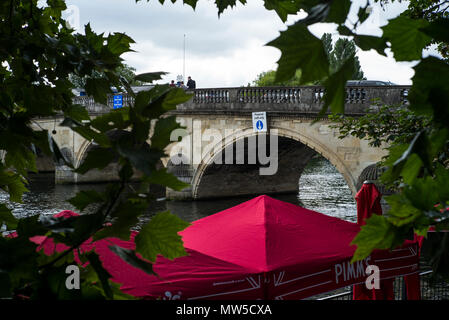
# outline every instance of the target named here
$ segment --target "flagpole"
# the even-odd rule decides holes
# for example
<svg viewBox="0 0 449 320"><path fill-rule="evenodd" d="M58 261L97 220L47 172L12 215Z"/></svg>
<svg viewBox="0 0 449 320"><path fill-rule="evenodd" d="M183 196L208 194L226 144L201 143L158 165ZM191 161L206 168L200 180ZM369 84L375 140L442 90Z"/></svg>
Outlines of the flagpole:
<svg viewBox="0 0 449 320"><path fill-rule="evenodd" d="M186 36L184 33L184 38L183 53L183 81L185 81L185 44Z"/></svg>

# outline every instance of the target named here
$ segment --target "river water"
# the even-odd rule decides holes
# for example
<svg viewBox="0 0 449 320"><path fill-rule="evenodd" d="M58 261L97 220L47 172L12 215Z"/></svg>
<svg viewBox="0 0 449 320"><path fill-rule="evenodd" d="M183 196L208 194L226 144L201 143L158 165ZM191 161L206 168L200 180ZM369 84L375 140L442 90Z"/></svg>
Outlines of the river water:
<svg viewBox="0 0 449 320"><path fill-rule="evenodd" d="M305 169L299 181L298 194L273 195L280 200L300 205L306 208L353 222L356 222L356 204L348 186L340 173L324 158L313 158ZM78 191L91 189L102 190L106 184L62 185L54 185L54 176L50 174L39 174L34 177L28 187L30 191L24 194L23 203L12 203L8 201L8 195L0 190L0 203L6 203L16 217L23 217L38 214L54 214L66 209L76 211L66 200L74 196ZM141 222L147 221L154 213L167 210L189 222L193 221L231 207L250 199L255 196L220 199L189 201L169 201L165 200L155 201L148 214L143 217Z"/></svg>

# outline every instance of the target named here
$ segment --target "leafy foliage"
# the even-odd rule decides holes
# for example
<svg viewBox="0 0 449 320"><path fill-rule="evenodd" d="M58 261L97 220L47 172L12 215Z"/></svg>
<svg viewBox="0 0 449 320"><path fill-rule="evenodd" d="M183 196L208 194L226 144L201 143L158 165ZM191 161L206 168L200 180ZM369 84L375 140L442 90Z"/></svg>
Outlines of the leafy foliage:
<svg viewBox="0 0 449 320"><path fill-rule="evenodd" d="M417 60L421 58L423 49L431 42L431 38L421 31L419 30L428 26L428 22L424 20L415 20L404 16L400 16L388 22L390 23L383 28L385 39L391 42L391 47L397 61L404 61Z"/></svg>
<svg viewBox="0 0 449 320"><path fill-rule="evenodd" d="M151 80L147 81L143 81L140 79L135 78L136 74L136 69L124 63L123 66L119 66L115 71L116 75L127 81L130 85L135 86L140 86L147 82L152 82ZM88 79L101 79L105 77L105 73L93 70L91 74L81 77L75 74L70 74L69 78L71 82L75 88L85 88L87 83ZM120 36L126 36L127 35L118 34L119 36L115 38L113 43L111 46L114 51L120 50ZM117 49L112 46L117 46Z"/></svg>
<svg viewBox="0 0 449 320"><path fill-rule="evenodd" d="M172 259L181 256L186 255L186 252L182 246L181 236L177 235L177 232L186 228L189 224L183 221L179 218L167 212L162 212L153 217L149 223L143 227L141 232L137 235L135 240L136 244L136 250L141 253L143 258L147 259L153 262L155 261L157 255L160 254L167 258ZM171 230L173 232L167 232L167 230Z"/></svg>
<svg viewBox="0 0 449 320"><path fill-rule="evenodd" d="M380 101L376 101L372 110L365 115L360 117L351 117L340 114L335 114L329 115L329 119L337 124L331 127L339 129L341 139L351 135L360 139L365 139L369 141L369 145L375 147L380 147L383 145L398 143L407 143L411 142L417 133L429 125L431 118L424 115L418 115L410 110L405 106L393 106L383 105Z"/></svg>
<svg viewBox="0 0 449 320"><path fill-rule="evenodd" d="M125 34L117 33L107 35L94 33L89 24L85 26L84 35L73 32L62 18L62 11L66 9L65 0L50 0L43 6L35 1L16 0L1 2L0 51L0 149L3 153L0 164L0 188L9 193L11 201L20 202L26 187L28 171L35 171L36 148L73 168L79 175L94 169L101 169L113 162L118 163L120 182L109 185L104 192L82 191L68 201L81 211L91 205L95 205L94 213L67 218L42 217L36 216L16 219L7 206L0 204L0 225L7 234L14 231L9 237L0 236L0 297L24 296L39 299L125 299L129 297L120 292L117 285L109 282L111 276L104 268L95 252L84 252L81 258L88 263L81 271L81 290L65 290L65 267L75 263L73 251L90 238L117 237L128 240L132 229L139 222L138 217L148 209L152 198L146 185L151 182L179 190L186 186L165 170L156 168L159 160L167 155L163 152L170 141L167 130L179 127L175 120L163 114L192 97L180 89L173 89L168 86L156 86L150 91L135 93L130 90L131 84L159 80L163 72L147 73L135 76L132 69L122 63L121 54L131 51L130 46L134 41ZM124 259L147 272L153 273L150 265L139 257L150 254L165 254L172 259L184 253L182 242L177 233L188 224L165 213L141 229L141 239L152 239L151 243L139 242L136 250L112 249ZM80 166L76 168L65 158L47 131L34 131L31 125L36 117L52 117L58 114L65 117L61 124L69 128L94 144ZM112 86L137 98L128 107L91 119L83 106L74 104L72 91L74 78L82 81L87 93L99 103L105 103ZM37 235L44 235L68 246L67 250L47 256L28 239ZM137 191L126 190L135 170L141 173L142 188ZM126 132L126 136L114 135L113 132ZM151 137L151 145L147 142Z"/></svg>
<svg viewBox="0 0 449 320"><path fill-rule="evenodd" d="M349 40L345 38L341 38L336 41L335 46L333 46L331 34L325 33L321 39L325 53L326 53L328 58L331 77L335 78L336 77L343 76L346 78L354 80L360 80L365 79L358 58L355 54L356 52L354 40ZM253 82L255 86L294 86L314 84L321 84L326 80L318 81L311 81L305 82L301 80L302 73L301 69L297 69L291 79L279 81L276 77L277 72L272 70L259 74ZM340 113L342 109L342 102L334 103L332 101L336 96L340 95L340 97L335 100L341 100L341 95L343 92L340 87L334 94L329 94L327 97L329 105L334 105L339 107ZM352 74L347 75L348 71L343 71L342 65L350 59L355 66L348 66L352 69L354 69ZM338 88L337 80L332 80L333 87ZM338 74L338 70L342 70ZM333 99L329 97L333 95Z"/></svg>
<svg viewBox="0 0 449 320"><path fill-rule="evenodd" d="M320 40L322 40L327 54L330 65L330 73L332 74L339 70L345 62L349 59L353 59L354 71L350 78L352 80L363 80L365 79L363 71L362 71L358 57L356 55L356 51L355 42L346 38L339 38L333 47L332 43L332 39L331 34L325 33Z"/></svg>
<svg viewBox="0 0 449 320"><path fill-rule="evenodd" d="M371 145L387 147L389 151L388 156L382 161L385 171L381 177L382 182L397 192L386 198L391 208L383 217L371 217L354 241L358 248L353 259L360 259L367 256L374 248L393 248L414 233L425 236L430 226L434 226L436 231L445 230L448 226L448 205L449 199L447 179L449 172L449 128L448 124L449 96L449 88L447 80L449 76L447 61L433 57L422 58L422 50L432 43L438 42L443 45L448 44L447 33L441 26L447 25L448 20L435 15L430 19L410 15L410 11L407 11L383 27L384 33L382 37L363 42L363 50L371 48L381 51L388 43L397 61L420 60L415 67L412 87L408 94L409 106L378 106L378 111L357 119L334 114L330 119L337 122L342 137L352 135L369 140ZM443 237L434 236L442 242L432 241L434 248L425 254L438 275L449 278L447 259L448 250ZM360 36L354 35L356 43L360 43Z"/></svg>
<svg viewBox="0 0 449 320"><path fill-rule="evenodd" d="M260 73L257 77L253 82L255 86L261 87L276 86L299 86L301 83L301 74L302 74L301 70L297 70L293 78L287 81L275 82L276 72L277 71L271 70L269 71Z"/></svg>
<svg viewBox="0 0 449 320"><path fill-rule="evenodd" d="M312 35L305 24L298 22L286 30L281 32L281 36L267 44L280 49L283 53L278 62L278 67L275 80L277 82L290 79L294 76L296 69L301 69L302 73L301 82L303 83L316 80L320 80L326 77L329 71L329 65L323 44L319 39ZM312 52L315 54L310 54Z"/></svg>

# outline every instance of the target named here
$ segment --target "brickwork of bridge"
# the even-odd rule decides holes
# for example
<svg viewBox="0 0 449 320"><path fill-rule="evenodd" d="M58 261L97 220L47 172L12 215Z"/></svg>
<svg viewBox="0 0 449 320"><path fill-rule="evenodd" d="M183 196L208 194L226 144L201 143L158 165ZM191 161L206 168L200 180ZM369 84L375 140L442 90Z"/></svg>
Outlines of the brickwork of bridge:
<svg viewBox="0 0 449 320"><path fill-rule="evenodd" d="M367 141L351 137L339 139L339 134L326 117L316 119L321 108L324 89L319 86L304 86L306 87L238 88L197 89L189 102L179 105L176 110L170 112L186 130L173 133L173 142L167 148L168 157L161 160L162 164L180 179L191 185L179 193L168 189L166 193L169 198L195 199L242 195L298 192L298 184L302 171L313 156L318 154L329 160L343 176L353 194L357 191L364 169L378 162L386 153L385 149L370 147ZM345 113L356 116L378 111L374 99L390 105L398 105L407 103L408 86L355 86L346 88L347 92ZM78 168L92 144L69 129L58 126L58 119L38 119L35 126L51 131L55 129L54 138L63 153ZM110 181L118 179L115 163L102 171L94 170L82 176L72 172L66 167L58 163L55 167L55 183L73 183ZM94 103L90 97L76 97L76 103L85 105L92 117L109 111L112 107L112 96L107 106ZM251 112L262 111L267 113L268 133L254 133ZM124 106L129 103L130 97L124 96ZM260 173L275 168L269 175Z"/></svg>

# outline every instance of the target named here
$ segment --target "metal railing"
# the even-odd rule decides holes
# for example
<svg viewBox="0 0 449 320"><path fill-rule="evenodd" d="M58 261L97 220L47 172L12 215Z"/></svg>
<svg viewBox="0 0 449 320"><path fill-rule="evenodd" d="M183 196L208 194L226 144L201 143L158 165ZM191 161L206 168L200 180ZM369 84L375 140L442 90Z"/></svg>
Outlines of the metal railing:
<svg viewBox="0 0 449 320"><path fill-rule="evenodd" d="M423 300L449 300L449 282L439 281L434 282L431 278L432 274L431 270L420 272L421 298ZM343 292L337 292L335 291L326 293L328 294L311 297L307 299L314 300L352 300L353 298L352 287L345 287ZM406 300L404 277L396 277L394 283L394 288L395 300ZM338 289L340 291L343 289Z"/></svg>

